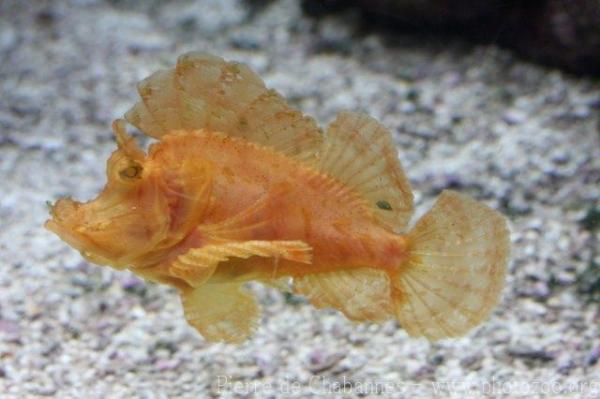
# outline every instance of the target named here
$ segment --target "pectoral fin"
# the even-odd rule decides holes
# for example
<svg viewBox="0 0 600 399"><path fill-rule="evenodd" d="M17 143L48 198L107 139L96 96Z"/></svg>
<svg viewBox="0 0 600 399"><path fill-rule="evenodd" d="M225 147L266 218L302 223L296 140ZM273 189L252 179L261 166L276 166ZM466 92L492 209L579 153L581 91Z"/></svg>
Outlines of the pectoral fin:
<svg viewBox="0 0 600 399"><path fill-rule="evenodd" d="M201 333L207 341L222 341L230 343L238 343L244 341L255 329L260 312L257 304L254 298L243 291L242 283L235 281L230 283L206 284L201 287L182 291L181 298L185 316L189 324Z"/></svg>
<svg viewBox="0 0 600 399"><path fill-rule="evenodd" d="M170 268L170 273L174 276L184 280L193 287L197 287L205 282L211 277L219 263L226 261L230 258L235 257L245 259L255 256L280 258L302 263L312 263L312 248L302 241L265 241L251 240L253 241L227 242L219 244L210 244L203 247L191 250L177 258Z"/></svg>

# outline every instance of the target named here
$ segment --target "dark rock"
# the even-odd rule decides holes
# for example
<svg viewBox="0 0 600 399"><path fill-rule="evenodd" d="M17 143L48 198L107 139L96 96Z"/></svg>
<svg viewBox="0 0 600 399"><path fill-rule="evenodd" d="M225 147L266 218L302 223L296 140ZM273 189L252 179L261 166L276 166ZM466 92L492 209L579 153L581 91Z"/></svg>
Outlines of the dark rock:
<svg viewBox="0 0 600 399"><path fill-rule="evenodd" d="M46 9L41 10L35 15L35 19L38 24L45 27L49 26L53 24L57 21L58 17L57 13L52 9L48 8Z"/></svg>
<svg viewBox="0 0 600 399"><path fill-rule="evenodd" d="M7 342L18 342L20 338L21 334L21 330L20 326L16 323L9 320L0 319L0 338Z"/></svg>
<svg viewBox="0 0 600 399"><path fill-rule="evenodd" d="M417 27L425 25L432 26L451 26L457 24L472 24L495 15L507 2L504 0L488 0L484 1L478 0L355 0L356 4L374 15L400 17L403 22Z"/></svg>
<svg viewBox="0 0 600 399"><path fill-rule="evenodd" d="M296 305L305 304L309 302L304 298L305 297L295 295L289 292L285 292L283 293L286 304L291 305Z"/></svg>
<svg viewBox="0 0 600 399"><path fill-rule="evenodd" d="M347 355L344 353L338 352L330 353L320 348L315 348L311 353L309 357L307 367L311 372L315 373L319 373L330 369L334 366Z"/></svg>
<svg viewBox="0 0 600 399"><path fill-rule="evenodd" d="M92 291L94 287L94 285L93 281L88 278L84 276L77 275L71 278L71 282L74 286L79 287L86 291Z"/></svg>
<svg viewBox="0 0 600 399"><path fill-rule="evenodd" d="M543 300L549 297L551 293L550 289L548 285L545 281L539 281L532 284L531 288L528 293L528 297L529 296L535 299L542 300Z"/></svg>
<svg viewBox="0 0 600 399"><path fill-rule="evenodd" d="M134 276L127 276L121 283L122 288L126 291L140 296L144 296L146 292L146 286L142 280Z"/></svg>
<svg viewBox="0 0 600 399"><path fill-rule="evenodd" d="M42 386L34 388L32 391L34 393L41 396L53 396L57 393L57 388L53 385L50 385L46 386Z"/></svg>
<svg viewBox="0 0 600 399"><path fill-rule="evenodd" d="M599 346L594 349L591 352L587 357L585 362L587 366L592 366L596 364L597 364L600 359L600 346Z"/></svg>
<svg viewBox="0 0 600 399"><path fill-rule="evenodd" d="M257 38L248 37L248 35L232 35L230 42L231 46L236 49L254 51L260 49L261 45L260 40L255 39Z"/></svg>
<svg viewBox="0 0 600 399"><path fill-rule="evenodd" d="M309 15L314 16L324 15L336 12L344 9L351 5L351 2L346 0L302 0L301 2L302 8L305 13Z"/></svg>
<svg viewBox="0 0 600 399"><path fill-rule="evenodd" d="M592 260L584 271L579 274L576 279L578 293L586 298L590 303L596 303L600 301L600 265Z"/></svg>
<svg viewBox="0 0 600 399"><path fill-rule="evenodd" d="M482 359L480 356L476 355L469 355L461 359L460 362L461 367L468 369L474 370L481 369Z"/></svg>
<svg viewBox="0 0 600 399"><path fill-rule="evenodd" d="M568 375L575 366L575 362L573 361L568 353L565 353L558 358L557 363L557 371L562 374L564 375Z"/></svg>
<svg viewBox="0 0 600 399"><path fill-rule="evenodd" d="M443 354L439 353L436 353L428 357L428 363L434 366L437 366L442 364L443 363L444 363L445 358Z"/></svg>
<svg viewBox="0 0 600 399"><path fill-rule="evenodd" d="M507 110L502 117L505 122L510 125L517 125L521 124L526 121L527 117L525 114L519 111L513 110Z"/></svg>
<svg viewBox="0 0 600 399"><path fill-rule="evenodd" d="M154 364L155 369L159 372L162 372L175 369L182 363L177 359L158 359Z"/></svg>
<svg viewBox="0 0 600 399"><path fill-rule="evenodd" d="M585 229L590 231L594 231L600 227L600 206L593 206L588 209L586 214L580 223Z"/></svg>
<svg viewBox="0 0 600 399"><path fill-rule="evenodd" d="M600 8L597 0L546 0L534 2L523 2L513 10L513 15L509 23L511 27L503 33L505 43L524 55L540 62L558 66L577 73L590 73L600 75Z"/></svg>
<svg viewBox="0 0 600 399"><path fill-rule="evenodd" d="M368 26L397 31L413 31L421 33L425 30L457 34L468 37L476 42L499 44L512 48L525 57L550 65L560 67L572 72L600 75L600 10L597 0L543 0L537 1L491 0L480 1L474 0L358 0L343 2L335 1L305 0L303 9L310 15L318 15L338 11L342 8L353 6L360 9Z"/></svg>
<svg viewBox="0 0 600 399"><path fill-rule="evenodd" d="M547 362L553 360L554 356L542 349L536 349L528 347L522 346L513 346L508 349L508 354L513 357L521 358L526 360L533 361Z"/></svg>

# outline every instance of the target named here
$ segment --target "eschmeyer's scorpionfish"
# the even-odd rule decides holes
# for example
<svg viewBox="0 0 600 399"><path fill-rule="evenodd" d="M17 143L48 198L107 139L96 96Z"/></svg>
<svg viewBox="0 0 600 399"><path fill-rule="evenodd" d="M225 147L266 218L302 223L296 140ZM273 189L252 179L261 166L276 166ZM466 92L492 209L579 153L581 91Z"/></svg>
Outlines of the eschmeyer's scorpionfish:
<svg viewBox="0 0 600 399"><path fill-rule="evenodd" d="M146 154L126 132L123 118L112 123L119 147L107 162L107 184L96 199L83 203L64 197L51 206L51 218L45 225L92 262L129 270L150 281L168 284L179 290L187 321L209 341L241 342L256 328L260 310L254 298L244 291L244 284L253 280L281 287L282 280L297 294L305 296L317 308L336 308L351 320L379 322L394 317L410 335L436 339L462 335L486 318L496 304L504 283L509 251L509 235L503 215L457 192L444 191L431 210L422 217L410 231L402 234L413 212L413 193L399 162L390 132L369 116L343 111L323 133L313 119L288 106L280 94L266 88L262 80L244 65L206 54L190 53L180 57L175 68L153 74L138 85L141 100L124 115L126 120L156 140Z"/></svg>

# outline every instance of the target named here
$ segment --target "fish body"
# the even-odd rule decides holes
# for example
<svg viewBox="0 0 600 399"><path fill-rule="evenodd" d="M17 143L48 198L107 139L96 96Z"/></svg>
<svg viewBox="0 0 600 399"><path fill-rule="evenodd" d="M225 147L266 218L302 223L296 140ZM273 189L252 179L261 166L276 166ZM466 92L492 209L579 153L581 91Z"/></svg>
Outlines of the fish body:
<svg viewBox="0 0 600 399"><path fill-rule="evenodd" d="M211 197L205 199L210 203L197 232L179 249L179 253L224 239L240 241L260 240L264 241L297 240L307 243L311 248L311 267L299 262L282 260L278 266L279 270L268 272L280 276L295 276L369 265L379 268L394 270L401 261L405 251L403 238L379 225L363 200L342 184L299 161L281 155L265 147L261 147L240 139L234 139L218 133L202 132L183 132L166 137L161 144L175 161L175 165L163 157L152 160L167 170L176 168L181 159L189 159L193 162L204 163L206 168L210 170ZM213 232L226 219L246 214L245 220L239 222L236 229L225 233ZM203 154L202 159L198 159L199 152Z"/></svg>
<svg viewBox="0 0 600 399"><path fill-rule="evenodd" d="M490 314L502 288L509 249L506 222L497 212L463 195L444 191L433 209L406 232L413 205L412 192L397 157L390 133L372 118L357 113L341 113L324 134L311 119L288 107L278 94L270 90L247 67L208 55L190 53L179 58L176 68L154 74L137 86L142 99L124 117L145 133L158 139L145 154L125 131L125 121L117 120L113 125L119 147L108 161L107 185L97 199L84 203L62 198L52 208L47 226L92 262L130 270L151 281L172 285L180 291L186 320L210 341L240 342L248 337L256 326L259 309L254 299L242 289L245 283L253 280L281 287L281 279L291 279L293 292L306 296L315 307L336 308L351 320L377 322L396 317L409 334L434 339L463 334Z"/></svg>

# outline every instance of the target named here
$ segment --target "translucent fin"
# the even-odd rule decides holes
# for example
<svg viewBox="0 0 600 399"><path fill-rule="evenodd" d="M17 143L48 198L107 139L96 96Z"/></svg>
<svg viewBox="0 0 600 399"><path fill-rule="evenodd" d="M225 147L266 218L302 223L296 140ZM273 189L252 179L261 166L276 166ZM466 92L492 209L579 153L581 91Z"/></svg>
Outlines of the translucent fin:
<svg viewBox="0 0 600 399"><path fill-rule="evenodd" d="M170 70L159 71L138 83L138 91L143 103L152 115L152 122L158 125L163 132L167 132L177 130L184 128L183 118L179 111L181 107L179 93L174 84L175 80L175 71Z"/></svg>
<svg viewBox="0 0 600 399"><path fill-rule="evenodd" d="M206 282L214 272L218 264L227 260L232 257L246 259L252 256L281 258L297 262L310 264L312 260L312 248L307 244L301 241L244 241L242 242L225 242L221 244L210 244L198 249L193 249L178 257L170 267L170 273L174 276L183 279L192 286L196 287Z"/></svg>
<svg viewBox="0 0 600 399"><path fill-rule="evenodd" d="M358 192L369 202L370 206L377 218L391 229L400 230L405 227L413 212L413 197L410 185L402 170L390 132L376 121L368 116L354 113L344 112L339 114L335 121L329 126L320 156L320 169Z"/></svg>
<svg viewBox="0 0 600 399"><path fill-rule="evenodd" d="M382 321L392 316L390 284L388 276L384 271L368 268L361 268L322 273L308 275L294 279L294 289L296 293L306 296L313 305L318 308L333 308L342 312L348 318L355 321Z"/></svg>
<svg viewBox="0 0 600 399"><path fill-rule="evenodd" d="M179 57L176 67L167 71L157 72L140 83L138 88L142 101L133 106L124 116L127 120L148 135L158 138L175 130L194 130L203 129L227 134L234 137L244 138L257 144L268 146L287 155L302 158L314 156L318 150L323 137L314 120L289 107L283 98L274 91L267 89L262 80L245 65L226 61L221 58L201 53L188 53Z"/></svg>
<svg viewBox="0 0 600 399"><path fill-rule="evenodd" d="M292 292L290 284L290 277L272 278L263 278L265 277L256 279L259 282L270 287L278 290L284 293L290 293Z"/></svg>
<svg viewBox="0 0 600 399"><path fill-rule="evenodd" d="M464 195L444 190L432 209L420 219L408 236L409 258L392 281L396 315L402 327L411 335L436 339L462 335L488 317L497 302L505 280L505 272L510 252L509 235L505 218L497 212Z"/></svg>
<svg viewBox="0 0 600 399"><path fill-rule="evenodd" d="M199 249L193 249L178 257L169 267L169 273L173 276L184 280L193 287L197 287L205 283L214 273L219 262L227 259L227 257L212 256L210 249L208 251L204 248Z"/></svg>
<svg viewBox="0 0 600 399"><path fill-rule="evenodd" d="M229 283L206 284L194 289L186 289L181 292L181 298L185 316L189 324L199 331L207 341L222 341L230 343L238 343L243 341L252 334L256 327L259 314L259 308L254 298L243 291L242 283L236 282Z"/></svg>
<svg viewBox="0 0 600 399"><path fill-rule="evenodd" d="M163 127L156 122L150 111L143 102L138 102L124 115L127 121L149 136L158 138L165 134Z"/></svg>

